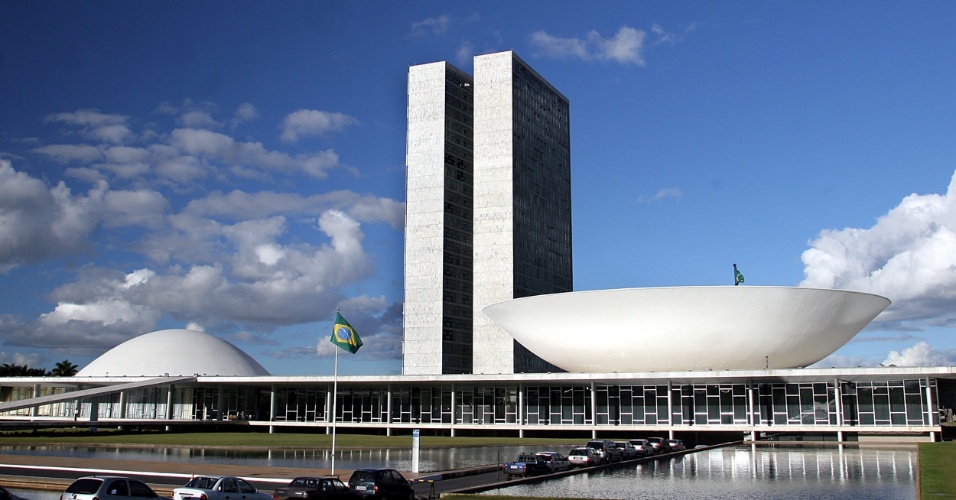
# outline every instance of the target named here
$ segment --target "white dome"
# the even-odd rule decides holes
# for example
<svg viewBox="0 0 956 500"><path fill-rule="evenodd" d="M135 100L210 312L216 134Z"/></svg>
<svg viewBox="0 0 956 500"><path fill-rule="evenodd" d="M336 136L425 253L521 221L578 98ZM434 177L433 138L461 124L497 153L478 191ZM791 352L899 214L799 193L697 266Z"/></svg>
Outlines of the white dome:
<svg viewBox="0 0 956 500"><path fill-rule="evenodd" d="M778 287L728 286L618 289L551 294L520 298L488 306L483 310L494 322L531 351L552 364L571 372L621 372L782 368L806 367L831 354L846 343L891 303L887 298L870 294L837 290Z"/></svg>
<svg viewBox="0 0 956 500"><path fill-rule="evenodd" d="M269 372L250 356L229 342L203 332L179 329L157 331L139 336L122 343L97 358L77 373L77 376L190 376L195 374L214 376L269 376Z"/></svg>

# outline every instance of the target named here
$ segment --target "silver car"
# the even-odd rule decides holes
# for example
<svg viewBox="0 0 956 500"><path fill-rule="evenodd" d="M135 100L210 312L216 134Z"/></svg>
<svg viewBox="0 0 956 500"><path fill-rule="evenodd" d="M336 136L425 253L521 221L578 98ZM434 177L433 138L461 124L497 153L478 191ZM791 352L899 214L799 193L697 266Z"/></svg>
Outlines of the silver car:
<svg viewBox="0 0 956 500"><path fill-rule="evenodd" d="M166 497L161 497L143 482L135 479L119 476L90 476L78 478L60 496L60 500L170 500Z"/></svg>

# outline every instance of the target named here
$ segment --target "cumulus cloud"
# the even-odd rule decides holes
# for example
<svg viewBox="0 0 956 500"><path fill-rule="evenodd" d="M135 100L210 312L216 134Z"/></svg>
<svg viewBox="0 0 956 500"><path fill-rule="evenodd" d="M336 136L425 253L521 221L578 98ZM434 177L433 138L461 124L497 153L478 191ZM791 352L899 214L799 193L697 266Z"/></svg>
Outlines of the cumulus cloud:
<svg viewBox="0 0 956 500"><path fill-rule="evenodd" d="M253 105L249 103L243 103L235 110L233 117L230 121L230 125L233 129L242 124L256 120L260 116L257 108Z"/></svg>
<svg viewBox="0 0 956 500"><path fill-rule="evenodd" d="M577 58L585 60L592 60L609 61L624 64L644 65L643 46L646 35L645 31L623 26L613 37L607 38L596 31L591 31L586 38L564 38L552 36L544 31L537 31L531 35L531 42L542 56L557 58Z"/></svg>
<svg viewBox="0 0 956 500"><path fill-rule="evenodd" d="M952 350L934 351L928 343L924 342L919 342L911 347L904 349L900 352L896 351L891 351L881 365L886 366L912 367L913 366L951 366L956 365L956 350Z"/></svg>
<svg viewBox="0 0 956 500"><path fill-rule="evenodd" d="M105 183L99 183L84 195L76 195L62 182L51 188L39 180L14 169L8 160L0 160L0 272L7 272L19 266L82 251L87 245L91 233L102 224L121 226L156 215L154 210L164 207L166 202L155 192L111 191Z"/></svg>
<svg viewBox="0 0 956 500"><path fill-rule="evenodd" d="M805 287L846 289L879 294L891 299L893 303L875 322L906 322L911 326L956 326L956 176L954 176L945 194L912 194L903 199L900 204L878 219L872 227L823 230L802 255L805 278L800 285Z"/></svg>
<svg viewBox="0 0 956 500"><path fill-rule="evenodd" d="M255 179L251 186L289 177L323 178L341 163L333 150L292 154L267 148L255 140L239 140L213 127L213 122L235 125L259 118L253 105L241 104L230 119L218 121L213 104L185 102L181 105L161 105L156 111L176 117L176 122L206 125L139 134L134 144L117 143L123 134L108 137L109 127L130 125L128 117L91 110L50 115L46 122L67 130L65 136L80 143L31 145L30 154L16 160L65 164L63 180L51 184L16 169L9 159L0 159L0 273L21 272L26 266L57 273L56 288L43 294L50 302L45 312L26 319L0 313L0 337L7 346L61 349L64 355L97 354L132 337L172 323L234 336L244 342L267 343L269 332L283 326L328 320L337 305L361 306L364 316L383 318L391 309L383 297L359 296L347 301L342 291L374 276L373 258L365 247L365 225L385 223L401 234L405 207L401 201L343 190L324 191L312 184L307 193L266 190L255 192L233 188L236 180ZM366 355L382 350L381 356L400 356L400 314L384 327L385 319L365 326L371 338L382 334L381 345L366 350ZM325 126L304 120L289 128L299 137L339 130L358 122L344 115L328 114ZM53 259L62 259L72 266L40 267ZM232 191L215 190L227 185Z"/></svg>
<svg viewBox="0 0 956 500"><path fill-rule="evenodd" d="M450 24L450 17L447 15L441 15L434 18L427 18L413 23L411 27L412 34L415 36L422 36L428 34L441 34L448 31Z"/></svg>
<svg viewBox="0 0 956 500"><path fill-rule="evenodd" d="M60 145L50 145L38 147L34 151L62 163L77 162L87 162L101 159L103 155L102 151L96 146L88 145L58 144Z"/></svg>
<svg viewBox="0 0 956 500"><path fill-rule="evenodd" d="M52 114L47 117L47 122L56 122L78 127L84 136L97 140L117 144L134 135L127 124L128 117L123 115L102 113L94 109L89 109L68 113L60 113Z"/></svg>
<svg viewBox="0 0 956 500"><path fill-rule="evenodd" d="M323 136L330 132L339 131L349 126L358 124L358 120L342 113L315 110L301 109L285 117L281 126L282 132L280 137L283 142L292 143L297 142L301 137L316 136Z"/></svg>
<svg viewBox="0 0 956 500"><path fill-rule="evenodd" d="M331 209L341 210L357 220L364 222L385 222L395 229L400 231L404 226L404 203L393 199L358 194L350 191L336 191L317 195L305 196L295 193L283 193L268 191L253 193L237 190L228 193L212 192L203 198L190 201L183 213L215 217L242 218L261 216L303 214L317 215Z"/></svg>
<svg viewBox="0 0 956 500"><path fill-rule="evenodd" d="M344 286L368 277L372 271L371 259L362 246L364 235L358 222L341 212L331 210L319 217L316 227L328 240L320 245L284 245L277 240L285 232L285 221L279 217L219 226L216 234L194 235L215 240L227 252L218 254L217 262L206 264L172 265L165 268L143 268L126 273L93 266L86 266L75 281L59 286L49 295L57 306L30 324L6 325L5 344L23 346L108 347L155 328L160 319L167 317L192 325L247 325L255 330L267 331L279 326L317 321L326 318L343 299L339 291ZM382 307L381 298L367 301Z"/></svg>

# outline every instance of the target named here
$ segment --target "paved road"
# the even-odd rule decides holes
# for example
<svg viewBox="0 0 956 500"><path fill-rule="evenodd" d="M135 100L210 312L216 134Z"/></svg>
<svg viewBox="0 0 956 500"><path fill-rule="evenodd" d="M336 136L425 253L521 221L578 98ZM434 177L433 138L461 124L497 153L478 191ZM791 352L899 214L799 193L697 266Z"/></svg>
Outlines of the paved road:
<svg viewBox="0 0 956 500"><path fill-rule="evenodd" d="M333 471L327 469L251 466L227 464L196 464L185 462L169 462L99 459L65 457L0 454L0 484L9 487L36 490L62 491L77 477L93 474L113 474L135 476L154 486L156 491L162 495L171 496L172 489L184 485L192 475L233 475L246 478L259 489L269 492L299 476L328 475ZM585 472L596 468L582 469L532 478L507 481L504 475L491 466L485 468L437 473L415 473L403 472L404 476L413 481L418 498L437 498L440 493L488 486L498 483L515 484L520 481L537 481ZM648 459L637 459L601 466L605 468L624 466L644 460L657 460L668 459L698 450L690 450ZM346 481L353 471L337 469L335 474ZM443 478L439 480L429 480L437 476Z"/></svg>

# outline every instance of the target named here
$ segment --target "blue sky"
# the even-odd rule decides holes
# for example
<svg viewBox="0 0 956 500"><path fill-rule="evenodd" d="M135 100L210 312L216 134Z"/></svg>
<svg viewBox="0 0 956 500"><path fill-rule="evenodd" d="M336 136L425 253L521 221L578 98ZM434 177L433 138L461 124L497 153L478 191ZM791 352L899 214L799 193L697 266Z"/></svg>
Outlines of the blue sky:
<svg viewBox="0 0 956 500"><path fill-rule="evenodd" d="M956 40L951 31L956 5L948 2L605 2L107 2L5 2L0 11L0 362L50 368L65 357L82 366L121 341L161 328L196 328L220 336L251 354L274 374L331 374L333 346L327 341L337 306L362 336L366 346L339 366L341 374L400 374L406 77L408 66L444 59L469 72L473 55L512 49L570 99L575 289L733 284L732 263L746 275L746 286L777 285L850 289L881 294L894 301L890 309L820 366L951 365L956 359L956 185L951 186L956 163Z"/></svg>

